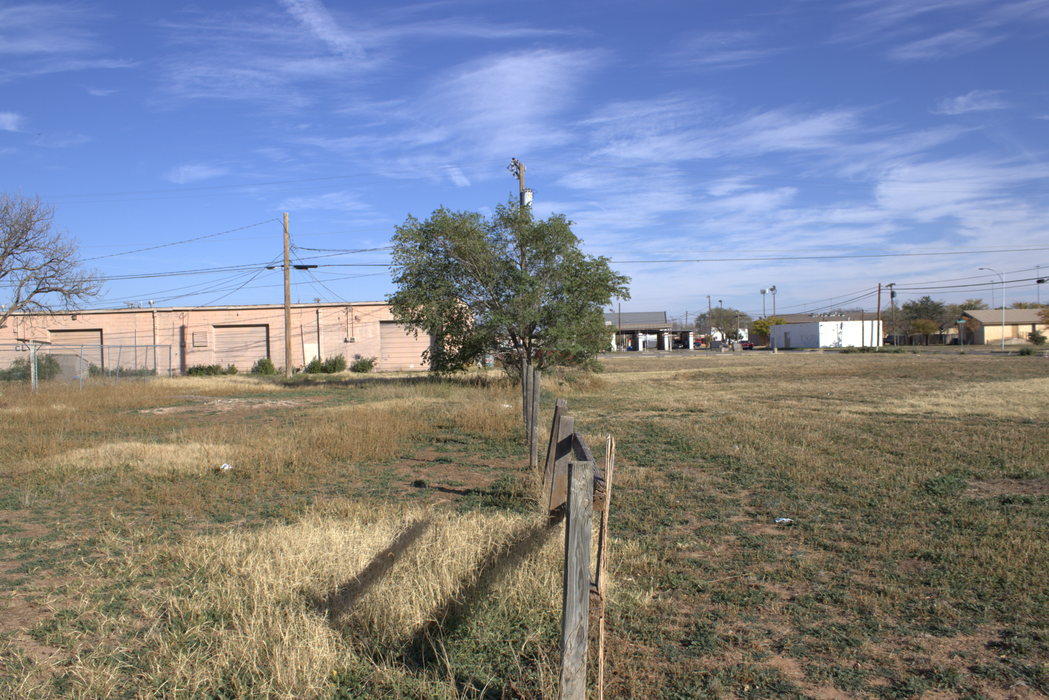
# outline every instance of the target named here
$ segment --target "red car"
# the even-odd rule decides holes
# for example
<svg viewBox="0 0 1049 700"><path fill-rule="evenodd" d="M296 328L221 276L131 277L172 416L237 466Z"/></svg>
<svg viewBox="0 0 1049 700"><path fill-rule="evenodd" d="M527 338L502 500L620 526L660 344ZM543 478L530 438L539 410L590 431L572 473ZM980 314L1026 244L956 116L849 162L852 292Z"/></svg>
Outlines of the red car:
<svg viewBox="0 0 1049 700"><path fill-rule="evenodd" d="M755 346L753 342L745 340L741 341L741 345L742 349L747 350L753 350Z"/></svg>

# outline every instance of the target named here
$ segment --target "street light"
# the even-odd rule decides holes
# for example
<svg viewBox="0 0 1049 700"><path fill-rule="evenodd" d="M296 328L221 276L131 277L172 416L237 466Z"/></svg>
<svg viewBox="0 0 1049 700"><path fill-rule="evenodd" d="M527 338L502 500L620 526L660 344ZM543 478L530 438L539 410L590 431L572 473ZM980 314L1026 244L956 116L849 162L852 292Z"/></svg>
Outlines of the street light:
<svg viewBox="0 0 1049 700"><path fill-rule="evenodd" d="M764 318L766 316L765 301L765 296L768 291L768 289L760 289L760 292L762 296L763 310L762 317Z"/></svg>
<svg viewBox="0 0 1049 700"><path fill-rule="evenodd" d="M1003 272L999 272L990 268L979 268L979 270L983 270L990 271L998 275L1000 278L1002 286L1002 320L1001 343L1001 348L1004 352L1005 328L1005 303L1004 280ZM993 287L993 281L992 283L992 289Z"/></svg>
<svg viewBox="0 0 1049 700"><path fill-rule="evenodd" d="M777 292L777 288L773 285L768 290L771 294L773 298L773 316L777 315L776 314L775 307L775 297Z"/></svg>
<svg viewBox="0 0 1049 700"><path fill-rule="evenodd" d="M724 331L723 316L723 302L719 298L719 331L722 336L721 342L724 343L726 336Z"/></svg>

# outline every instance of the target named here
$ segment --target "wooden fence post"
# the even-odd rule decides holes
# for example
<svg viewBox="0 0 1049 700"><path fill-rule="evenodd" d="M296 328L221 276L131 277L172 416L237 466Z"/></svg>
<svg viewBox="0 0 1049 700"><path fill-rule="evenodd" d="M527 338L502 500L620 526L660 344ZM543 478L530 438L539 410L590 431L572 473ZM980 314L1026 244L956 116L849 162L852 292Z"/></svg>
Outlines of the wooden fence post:
<svg viewBox="0 0 1049 700"><path fill-rule="evenodd" d="M556 429L557 441L551 479L550 498L548 506L548 512L555 511L567 502L568 494L568 462L573 458L574 426L574 417L565 413L559 417Z"/></svg>
<svg viewBox="0 0 1049 700"><path fill-rule="evenodd" d="M568 465L568 501L566 523L563 610L561 637L561 661L559 695L560 700L586 700L586 672L590 585L590 543L591 539L593 462L569 460Z"/></svg>
<svg viewBox="0 0 1049 700"><path fill-rule="evenodd" d="M600 508L600 518L597 561L596 582L598 605L598 623L597 682L598 700L604 700L604 648L605 626L605 609L607 585L606 575L607 557L608 522L615 454L615 439L609 434L606 440L606 447L604 477L604 494L595 493L595 500L600 498L603 502L594 506Z"/></svg>
<svg viewBox="0 0 1049 700"><path fill-rule="evenodd" d="M563 399L556 399L552 423L548 441L548 449L546 455L540 499L540 503L549 503L552 497L553 482L559 437L560 418L567 413L567 401Z"/></svg>

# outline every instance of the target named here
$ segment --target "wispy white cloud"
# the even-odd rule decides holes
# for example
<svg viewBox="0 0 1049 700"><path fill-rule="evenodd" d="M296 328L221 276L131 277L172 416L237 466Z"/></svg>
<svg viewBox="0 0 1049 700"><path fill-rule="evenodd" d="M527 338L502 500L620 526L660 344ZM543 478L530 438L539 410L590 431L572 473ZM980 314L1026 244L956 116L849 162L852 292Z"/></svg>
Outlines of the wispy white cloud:
<svg viewBox="0 0 1049 700"><path fill-rule="evenodd" d="M23 117L17 113L11 112L0 112L0 130L16 132L21 131L20 127Z"/></svg>
<svg viewBox="0 0 1049 700"><path fill-rule="evenodd" d="M285 199L277 205L276 209L281 211L332 210L353 211L358 212L370 210L369 205L361 201L358 196L347 192L333 192L319 195L304 197L293 197Z"/></svg>
<svg viewBox="0 0 1049 700"><path fill-rule="evenodd" d="M671 67L684 70L737 68L762 61L781 52L780 48L763 45L764 37L754 32L735 31L731 32L722 31L693 34L683 39L666 56L666 61Z"/></svg>
<svg viewBox="0 0 1049 700"><path fill-rule="evenodd" d="M1009 105L999 97L1000 91L975 90L967 94L952 98L946 98L939 103L936 113L946 115L956 115L974 111L1006 109Z"/></svg>
<svg viewBox="0 0 1049 700"><path fill-rule="evenodd" d="M727 115L714 103L681 96L672 96L650 101L618 104L603 108L600 114L588 120L597 154L640 161L675 162L732 155L740 156L802 150L822 150L838 147L846 136L854 136L860 125L855 111L843 109L812 113L786 108L782 108L742 115Z"/></svg>
<svg viewBox="0 0 1049 700"><path fill-rule="evenodd" d="M120 91L116 89L88 88L87 89L88 94L95 97L107 97L116 93Z"/></svg>
<svg viewBox="0 0 1049 700"><path fill-rule="evenodd" d="M445 170L454 183L459 187L467 187L471 185L470 181L463 173L460 168L453 166L447 166Z"/></svg>
<svg viewBox="0 0 1049 700"><path fill-rule="evenodd" d="M53 3L37 5L14 5L0 8L0 55L7 55L0 70L0 82L56 73L94 69L128 68L138 64L132 60L99 57L104 49L90 27L99 20L99 13L90 11L82 5L69 3Z"/></svg>
<svg viewBox="0 0 1049 700"><path fill-rule="evenodd" d="M228 173L228 169L222 166L217 166L206 164L193 163L189 164L184 164L173 168L163 175L164 179L177 184L186 184L205 180L224 175Z"/></svg>
<svg viewBox="0 0 1049 700"><path fill-rule="evenodd" d="M0 54L28 55L33 54L64 54L82 52L98 48L92 35L84 26L90 14L86 8L71 4L25 4L0 7Z"/></svg>
<svg viewBox="0 0 1049 700"><path fill-rule="evenodd" d="M841 7L845 12L856 12L836 38L838 42L860 44L882 42L890 44L887 53L891 59L901 61L940 59L982 49L1005 40L1032 23L1049 22L1049 3L1045 0L927 0L919 3L906 0L858 0ZM945 25L953 27L947 31L941 30Z"/></svg>
<svg viewBox="0 0 1049 700"><path fill-rule="evenodd" d="M986 47L1003 40L1004 36L1000 34L994 34L968 29L955 29L932 36L898 45L889 51L889 58L902 61L924 59L939 59L971 52Z"/></svg>
<svg viewBox="0 0 1049 700"><path fill-rule="evenodd" d="M334 19L320 0L280 0L286 11L301 23L312 34L324 42L338 54L353 56L360 56L363 52L361 45L351 34L343 30Z"/></svg>

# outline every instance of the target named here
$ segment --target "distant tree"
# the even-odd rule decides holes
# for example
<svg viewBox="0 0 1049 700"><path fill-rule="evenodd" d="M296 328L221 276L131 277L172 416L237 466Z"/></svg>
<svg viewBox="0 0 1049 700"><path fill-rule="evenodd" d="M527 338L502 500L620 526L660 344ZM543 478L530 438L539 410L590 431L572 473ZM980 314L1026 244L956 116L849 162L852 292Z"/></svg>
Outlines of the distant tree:
<svg viewBox="0 0 1049 700"><path fill-rule="evenodd" d="M751 327L753 318L746 313L731 307L716 307L712 308L709 320L710 326L716 329L722 330L727 338L732 338L736 335L737 313L739 314L739 329ZM691 323L695 329L706 334L708 330L708 312L704 310L696 313L695 321Z"/></svg>
<svg viewBox="0 0 1049 700"><path fill-rule="evenodd" d="M613 330L605 326L603 312L614 297L629 299L628 278L612 271L606 258L585 255L563 214L536 221L529 208L512 201L498 206L491 220L473 212L453 212L440 207L424 222L410 216L393 237L393 281L398 290L388 297L395 320L408 327L431 335L433 342L426 355L433 372L459 371L491 354L503 357L509 374L518 373L523 356L539 369L552 365L585 365L595 360L597 352L607 349Z"/></svg>
<svg viewBox="0 0 1049 700"><path fill-rule="evenodd" d="M99 295L103 282L97 271L83 269L81 265L78 242L65 231L57 229L54 224L54 206L40 201L37 197L31 198L0 192L0 288L5 291L7 302L0 316L0 328L4 327L9 316L19 311L51 311L59 303L66 309L73 309Z"/></svg>
<svg viewBox="0 0 1049 700"><path fill-rule="evenodd" d="M762 345L768 344L771 332L771 327L777 325L782 325L786 324L785 318L777 317L773 317L755 320L750 327L752 333L756 334Z"/></svg>
<svg viewBox="0 0 1049 700"><path fill-rule="evenodd" d="M939 333L943 325L939 321L928 319L915 319L910 322L910 328L912 333L920 334L924 337L927 345L929 335Z"/></svg>
<svg viewBox="0 0 1049 700"><path fill-rule="evenodd" d="M1039 316L1042 322L1042 323L1049 324L1049 306L1044 306L1039 313Z"/></svg>
<svg viewBox="0 0 1049 700"><path fill-rule="evenodd" d="M1015 301L1010 304L1009 309L1038 309L1043 308L1042 305L1035 302Z"/></svg>
<svg viewBox="0 0 1049 700"><path fill-rule="evenodd" d="M937 325L937 330L947 322L947 308L944 302L933 300L928 295L916 300L905 302L900 309L906 322L910 327L915 321L922 320L934 321Z"/></svg>

